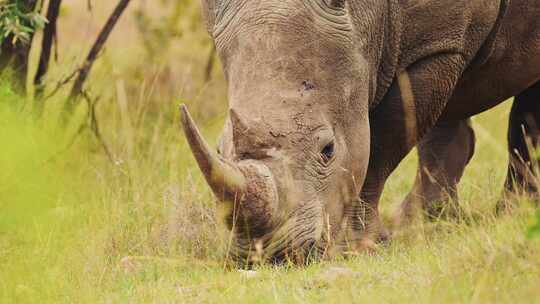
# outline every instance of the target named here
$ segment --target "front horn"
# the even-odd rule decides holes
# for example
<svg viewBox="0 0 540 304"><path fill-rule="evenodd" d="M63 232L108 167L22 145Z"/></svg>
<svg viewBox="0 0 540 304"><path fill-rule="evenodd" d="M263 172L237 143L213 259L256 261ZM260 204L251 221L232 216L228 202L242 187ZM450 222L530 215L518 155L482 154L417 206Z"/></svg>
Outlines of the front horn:
<svg viewBox="0 0 540 304"><path fill-rule="evenodd" d="M244 175L236 165L224 159L218 154L214 150L210 149L203 137L202 137L189 112L185 104L180 105L181 115L181 120L184 132L194 156L197 161L199 167L204 175L207 182L219 200L228 201L233 201L241 196L245 192L246 186L246 179Z"/></svg>

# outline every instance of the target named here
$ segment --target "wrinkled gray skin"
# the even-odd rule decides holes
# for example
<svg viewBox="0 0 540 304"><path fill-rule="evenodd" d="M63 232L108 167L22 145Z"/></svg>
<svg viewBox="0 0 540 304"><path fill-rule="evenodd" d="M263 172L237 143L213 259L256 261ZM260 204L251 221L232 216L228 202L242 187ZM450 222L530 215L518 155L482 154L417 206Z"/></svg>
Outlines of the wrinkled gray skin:
<svg viewBox="0 0 540 304"><path fill-rule="evenodd" d="M395 217L396 224L406 226L413 220L423 214L429 219L434 220L443 218L460 220L461 216L457 191L457 187L467 165L475 152L475 135L469 120L446 121L442 120L422 138L418 145L419 167L414 186L403 202ZM540 148L540 81L515 97L510 114L508 134L508 142L509 160L507 174L502 198L498 201L496 211L500 213L512 211L521 196L527 196L533 201L537 202L540 195L540 178L538 168L540 161L539 155L535 152Z"/></svg>
<svg viewBox="0 0 540 304"><path fill-rule="evenodd" d="M240 263L263 261L305 263L308 258L358 252L372 247L374 243L387 237L378 217L378 202L386 179L402 159L428 131L438 124L460 121L487 109L524 90L540 78L540 2L517 0L502 3L496 0L203 0L203 12L223 65L229 88L230 113L224 129L218 154L211 150L201 137L187 111L183 107L183 125L194 154L207 180L226 212L226 221L233 232L232 256Z"/></svg>

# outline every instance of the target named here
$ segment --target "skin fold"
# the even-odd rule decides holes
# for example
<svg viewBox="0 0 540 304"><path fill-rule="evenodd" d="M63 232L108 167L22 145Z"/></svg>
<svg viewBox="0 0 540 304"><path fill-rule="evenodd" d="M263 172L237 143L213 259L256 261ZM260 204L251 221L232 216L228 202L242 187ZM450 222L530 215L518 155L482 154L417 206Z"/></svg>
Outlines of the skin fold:
<svg viewBox="0 0 540 304"><path fill-rule="evenodd" d="M411 149L420 142L422 164L435 171L435 178L449 181L435 189L428 189L426 179L420 171L415 192L418 196L431 195L435 201L440 199L440 192L454 189L474 149L474 137L466 119L524 91L540 79L540 3L523 0L264 0L203 0L203 14L221 60L229 88L229 115L224 128L218 153L210 151L187 112L183 109L184 130L201 169L225 211L225 220L233 235L231 254L241 265L263 261L304 263L314 258L356 253L372 248L375 242L387 239L388 235L379 218L378 203L386 179ZM448 149L467 150L455 158ZM404 203L401 214L406 217L408 203Z"/></svg>

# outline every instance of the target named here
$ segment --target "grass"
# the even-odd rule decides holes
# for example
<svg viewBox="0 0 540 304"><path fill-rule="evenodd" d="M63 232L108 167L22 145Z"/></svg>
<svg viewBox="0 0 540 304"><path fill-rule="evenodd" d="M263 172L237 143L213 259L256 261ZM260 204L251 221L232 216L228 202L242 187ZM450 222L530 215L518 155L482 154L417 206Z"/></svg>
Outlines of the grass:
<svg viewBox="0 0 540 304"><path fill-rule="evenodd" d="M71 137L57 134L54 126L55 106L62 98L50 99L46 117L37 123L10 105L22 103L8 89L0 89L0 302L5 303L166 303L189 302L203 303L268 302L301 303L306 302L357 303L400 302L437 303L540 303L540 238L527 238L527 231L534 223L534 208L525 199L512 216L494 217L492 210L499 197L506 171L507 156L505 138L508 103L476 118L474 124L478 140L476 153L463 179L459 194L468 219L464 223L440 222L422 225L398 235L391 245L380 249L376 255L316 263L308 267L261 267L256 274L229 269L224 266L223 255L228 236L221 226L213 199L194 163L179 128L178 103L188 102L209 141L215 142L224 118L226 88L218 70L212 82L205 84L201 81L208 45L200 28L181 39L157 62L147 60L140 45L130 40L129 49L109 49L94 72L90 85L93 94L101 96L97 111L103 138L115 158L109 161L92 132L85 131L66 149ZM382 210L387 220L413 184L417 161L412 153L391 178L383 197ZM66 54L52 75L55 80L66 74L73 65L71 56ZM115 33L115 45L122 45L123 31L133 31L128 17ZM78 38L75 33L60 40L81 47L89 37ZM74 23L66 12L65 24Z"/></svg>

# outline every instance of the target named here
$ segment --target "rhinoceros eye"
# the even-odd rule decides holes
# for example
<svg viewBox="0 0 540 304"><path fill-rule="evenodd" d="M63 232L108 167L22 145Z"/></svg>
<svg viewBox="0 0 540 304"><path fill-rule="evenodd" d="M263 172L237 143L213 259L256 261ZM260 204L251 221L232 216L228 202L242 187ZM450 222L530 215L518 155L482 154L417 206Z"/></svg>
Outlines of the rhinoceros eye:
<svg viewBox="0 0 540 304"><path fill-rule="evenodd" d="M336 8L341 9L345 7L346 0L325 0L325 3L329 6L333 8Z"/></svg>
<svg viewBox="0 0 540 304"><path fill-rule="evenodd" d="M329 143L321 150L320 154L324 162L324 163L328 163L333 159L335 152L335 145L333 141Z"/></svg>

